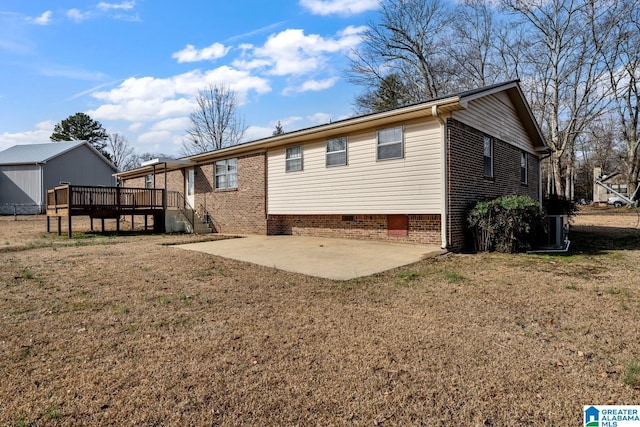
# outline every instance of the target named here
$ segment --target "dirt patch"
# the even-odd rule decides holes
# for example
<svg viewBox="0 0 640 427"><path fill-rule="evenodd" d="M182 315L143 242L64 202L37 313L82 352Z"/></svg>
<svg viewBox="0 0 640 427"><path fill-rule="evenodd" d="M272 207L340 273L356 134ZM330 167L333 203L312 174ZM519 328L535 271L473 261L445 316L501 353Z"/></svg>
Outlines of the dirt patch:
<svg viewBox="0 0 640 427"><path fill-rule="evenodd" d="M481 254L447 256L346 283L319 279L174 248L165 244L199 238L190 236L132 235L106 236L83 233L71 240L46 233L42 217L0 218L0 269L0 425L575 425L581 422L583 404L636 404L640 398L639 384L627 370L640 361L640 286L635 273L640 262L640 234L633 213L619 211L580 213L573 225L576 251L566 256Z"/></svg>

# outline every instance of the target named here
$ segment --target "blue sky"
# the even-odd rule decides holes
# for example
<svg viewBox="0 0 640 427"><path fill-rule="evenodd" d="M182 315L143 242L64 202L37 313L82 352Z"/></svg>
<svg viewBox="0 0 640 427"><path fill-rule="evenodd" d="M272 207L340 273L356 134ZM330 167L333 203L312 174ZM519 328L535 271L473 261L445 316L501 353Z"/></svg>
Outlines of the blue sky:
<svg viewBox="0 0 640 427"><path fill-rule="evenodd" d="M344 70L349 52L358 45L365 24L376 17L378 0L242 0L234 1L188 0L178 1L140 0L91 1L85 0L3 0L0 4L0 150L16 144L47 142L55 124L77 112L84 112L101 122L107 131L124 135L136 151L178 155L196 92L211 84L225 84L236 92L241 104L240 111L248 128L245 139L251 140L270 135L278 121L289 131L344 118L352 114L353 97L362 90L345 81Z"/></svg>

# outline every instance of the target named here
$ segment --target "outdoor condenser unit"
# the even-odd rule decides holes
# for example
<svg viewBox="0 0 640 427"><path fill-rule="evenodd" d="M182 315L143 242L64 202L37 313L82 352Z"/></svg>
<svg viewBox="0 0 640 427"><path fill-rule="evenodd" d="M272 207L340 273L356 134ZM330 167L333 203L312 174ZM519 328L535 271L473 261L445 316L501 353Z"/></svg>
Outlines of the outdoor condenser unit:
<svg viewBox="0 0 640 427"><path fill-rule="evenodd" d="M563 249L566 245L568 239L569 225L567 215L547 215L548 222L547 226L548 228L546 245L556 249Z"/></svg>

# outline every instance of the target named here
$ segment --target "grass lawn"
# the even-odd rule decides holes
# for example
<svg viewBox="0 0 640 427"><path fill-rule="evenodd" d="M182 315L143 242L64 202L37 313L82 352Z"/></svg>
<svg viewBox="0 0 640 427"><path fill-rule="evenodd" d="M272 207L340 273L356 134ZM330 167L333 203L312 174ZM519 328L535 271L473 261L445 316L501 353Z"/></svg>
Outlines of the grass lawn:
<svg viewBox="0 0 640 427"><path fill-rule="evenodd" d="M624 209L585 209L577 216L572 233L572 253L564 255L451 254L373 276L344 282L320 279L173 248L172 243L194 241L194 236L127 235L104 236L79 233L73 240L46 233L43 217L0 217L0 425L249 425L558 426L581 425L583 404L638 404L640 400L640 231L636 214Z"/></svg>

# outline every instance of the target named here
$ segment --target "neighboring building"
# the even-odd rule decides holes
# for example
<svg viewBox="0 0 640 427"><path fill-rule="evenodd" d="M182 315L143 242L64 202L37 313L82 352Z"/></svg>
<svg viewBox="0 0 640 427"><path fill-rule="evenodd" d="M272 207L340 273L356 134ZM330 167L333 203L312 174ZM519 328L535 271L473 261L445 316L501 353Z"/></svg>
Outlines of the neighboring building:
<svg viewBox="0 0 640 427"><path fill-rule="evenodd" d="M516 80L391 110L352 118L184 158L173 164L167 158L149 162L142 168L117 174L126 187L156 186L183 193L191 206L202 216L208 214L217 232L230 233L285 234L388 240L440 245L444 248L459 250L465 246L465 217L467 209L476 201L511 194L525 194L541 200L540 159L549 149Z"/></svg>
<svg viewBox="0 0 640 427"><path fill-rule="evenodd" d="M606 173L603 173L602 168L598 167L594 167L593 177L594 175L593 194L593 203L597 205L606 205L609 198L617 195L606 188L597 184L596 181L599 180L604 179L606 184L612 189L626 197L630 197L628 189L628 184L623 174L616 173L615 171ZM608 178L602 175L608 175L612 177Z"/></svg>
<svg viewBox="0 0 640 427"><path fill-rule="evenodd" d="M119 170L90 144L84 141L74 141L72 142L53 142L38 144L17 145L0 152L0 214L14 214L14 209L20 214L34 214L43 213L46 208L46 198L47 190L63 184L68 184L98 186L112 186L116 184L113 175Z"/></svg>

